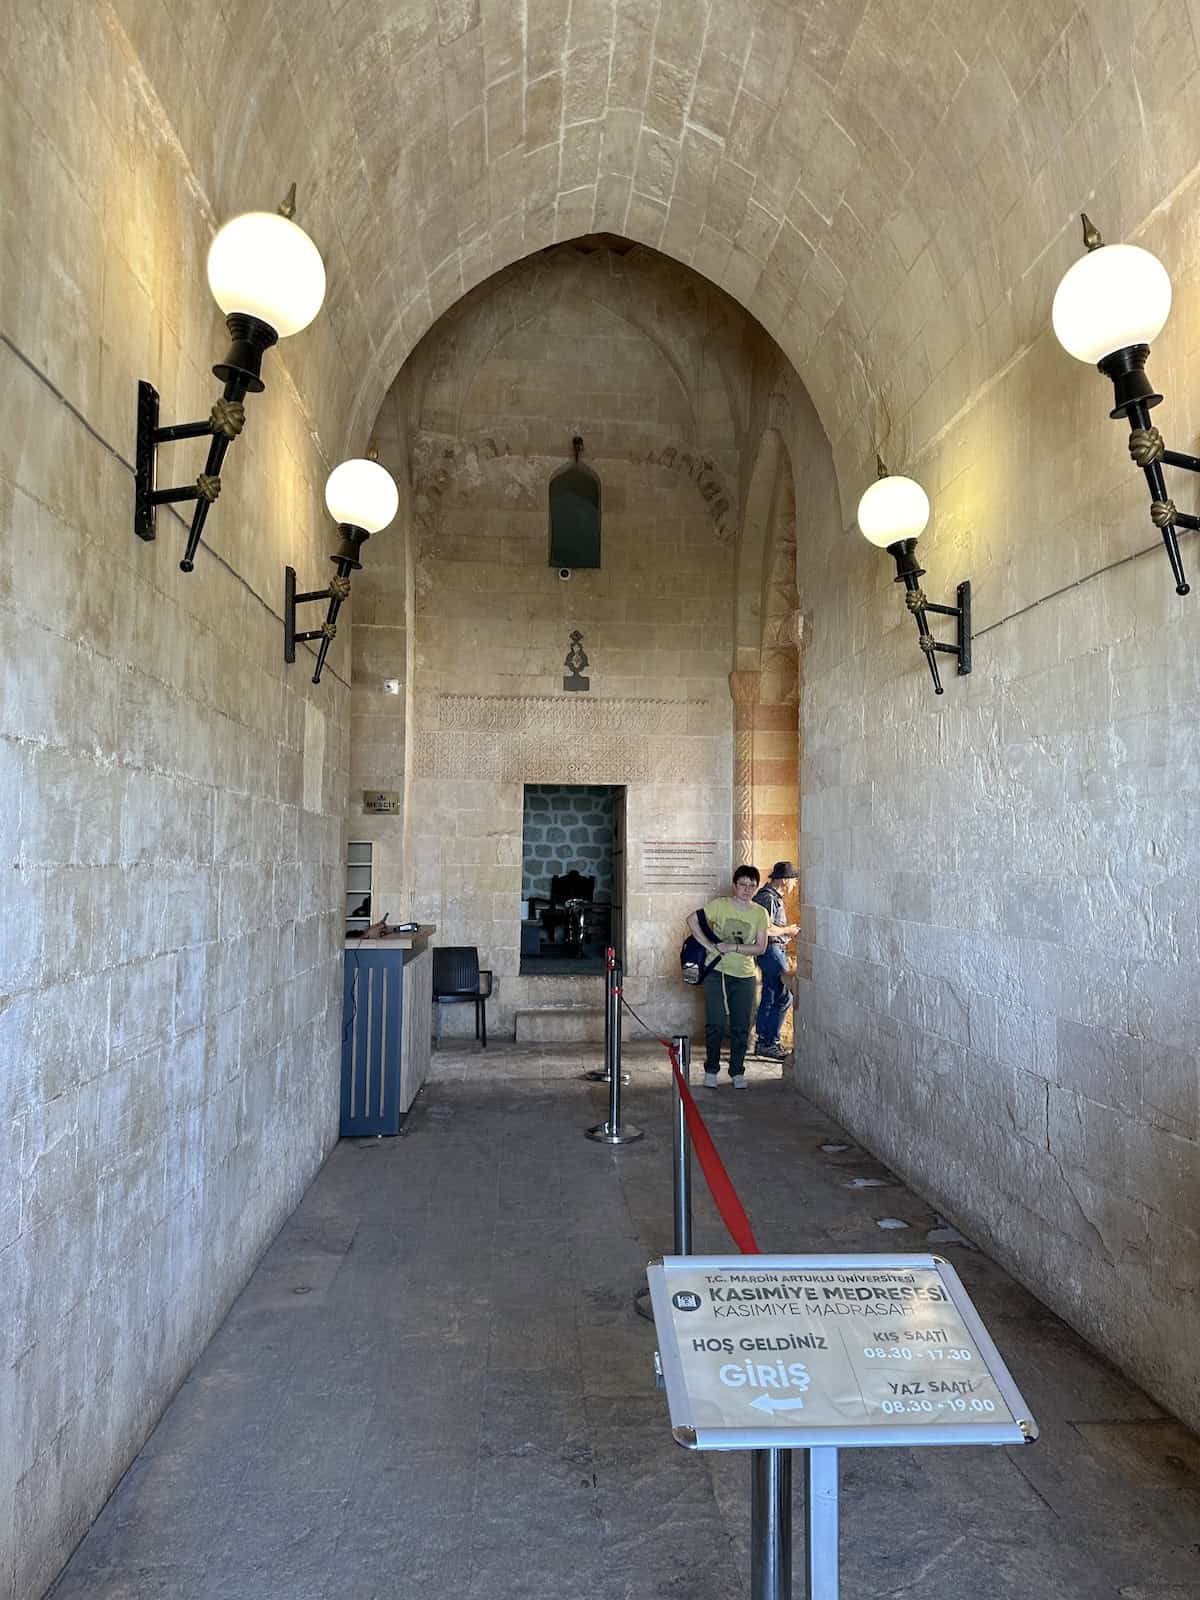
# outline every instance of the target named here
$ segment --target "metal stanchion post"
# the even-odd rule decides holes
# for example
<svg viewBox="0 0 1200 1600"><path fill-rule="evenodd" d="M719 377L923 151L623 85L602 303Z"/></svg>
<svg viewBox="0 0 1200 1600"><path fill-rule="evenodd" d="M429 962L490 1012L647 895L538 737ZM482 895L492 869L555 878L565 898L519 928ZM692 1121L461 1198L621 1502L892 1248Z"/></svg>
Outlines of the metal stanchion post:
<svg viewBox="0 0 1200 1600"><path fill-rule="evenodd" d="M621 977L619 965L611 970L606 1001L608 1045L609 1115L607 1120L586 1130L586 1136L595 1141L614 1146L630 1143L643 1138L642 1130L621 1120L621 1092L622 1078L620 1061L621 1051Z"/></svg>
<svg viewBox="0 0 1200 1600"><path fill-rule="evenodd" d="M818 1447L805 1451L806 1600L839 1600L840 1589L839 1568L838 1453L837 1447Z"/></svg>
<svg viewBox="0 0 1200 1600"><path fill-rule="evenodd" d="M610 993L618 968L616 953L614 947L608 947L605 952L605 969L604 978L605 988L603 1068L586 1070L581 1074L584 1079L594 1082L609 1082L611 1069L610 1041L611 1037L611 1009L609 1001ZM623 1084L629 1083L629 1075L625 1074L622 1080Z"/></svg>
<svg viewBox="0 0 1200 1600"><path fill-rule="evenodd" d="M751 1517L751 1600L792 1600L791 1452L782 1448L751 1451L752 1494Z"/></svg>
<svg viewBox="0 0 1200 1600"><path fill-rule="evenodd" d="M675 1255L690 1255L692 1247L691 1164L691 1141L687 1126L683 1100L677 1079L672 1071L673 1218L673 1241ZM685 1035L673 1036L672 1045L684 1082L690 1082L690 1038ZM654 1321L648 1286L636 1291L634 1302L636 1312L648 1321Z"/></svg>
<svg viewBox="0 0 1200 1600"><path fill-rule="evenodd" d="M681 1256L690 1255L692 1246L691 1142L688 1131L683 1099L678 1082L672 1072L674 1210L674 1254ZM685 1083L690 1083L690 1038L684 1035L674 1037L672 1041L680 1073Z"/></svg>

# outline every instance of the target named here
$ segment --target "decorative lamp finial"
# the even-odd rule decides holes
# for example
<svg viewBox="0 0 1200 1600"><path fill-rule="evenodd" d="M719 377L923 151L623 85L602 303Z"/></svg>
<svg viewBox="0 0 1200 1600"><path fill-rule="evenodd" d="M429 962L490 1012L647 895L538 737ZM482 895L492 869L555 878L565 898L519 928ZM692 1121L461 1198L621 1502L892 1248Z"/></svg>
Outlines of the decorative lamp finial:
<svg viewBox="0 0 1200 1600"><path fill-rule="evenodd" d="M1081 213L1081 219L1083 227L1083 236L1085 247L1089 252L1104 246L1104 241L1099 231L1086 213Z"/></svg>
<svg viewBox="0 0 1200 1600"><path fill-rule="evenodd" d="M278 214L289 220L294 217L296 204L296 183L293 182L283 200L278 207Z"/></svg>
<svg viewBox="0 0 1200 1600"><path fill-rule="evenodd" d="M877 470L877 478L882 479L889 476L888 470L883 461L881 455L877 452L876 458Z"/></svg>

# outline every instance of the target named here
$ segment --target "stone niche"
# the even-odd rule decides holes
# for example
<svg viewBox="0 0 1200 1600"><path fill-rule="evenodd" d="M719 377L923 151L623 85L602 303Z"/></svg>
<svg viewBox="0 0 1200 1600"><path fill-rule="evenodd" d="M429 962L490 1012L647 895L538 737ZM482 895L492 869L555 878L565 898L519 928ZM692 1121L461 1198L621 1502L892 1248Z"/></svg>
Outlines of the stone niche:
<svg viewBox="0 0 1200 1600"><path fill-rule="evenodd" d="M594 901L612 902L613 870L614 787L601 785L530 785L526 786L523 801L521 902L525 903L533 896L549 897L553 879L573 870L595 879Z"/></svg>

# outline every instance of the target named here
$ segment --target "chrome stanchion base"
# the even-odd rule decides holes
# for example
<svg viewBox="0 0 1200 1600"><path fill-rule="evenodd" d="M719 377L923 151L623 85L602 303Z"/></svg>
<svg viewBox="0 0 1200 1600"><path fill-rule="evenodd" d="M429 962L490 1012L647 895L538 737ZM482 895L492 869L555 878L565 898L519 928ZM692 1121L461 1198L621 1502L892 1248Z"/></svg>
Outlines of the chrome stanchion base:
<svg viewBox="0 0 1200 1600"><path fill-rule="evenodd" d="M586 1137L594 1141L613 1146L635 1142L643 1137L643 1131L629 1123L622 1123L614 1130L607 1120L586 1130Z"/></svg>

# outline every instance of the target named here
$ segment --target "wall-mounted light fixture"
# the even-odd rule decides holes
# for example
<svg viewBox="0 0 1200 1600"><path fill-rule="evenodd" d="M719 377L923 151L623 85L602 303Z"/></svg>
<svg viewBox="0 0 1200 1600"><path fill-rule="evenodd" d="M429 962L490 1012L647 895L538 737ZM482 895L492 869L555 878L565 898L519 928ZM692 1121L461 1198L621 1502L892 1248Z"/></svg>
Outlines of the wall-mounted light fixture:
<svg viewBox="0 0 1200 1600"><path fill-rule="evenodd" d="M1166 449L1161 432L1150 423L1149 411L1161 402L1145 372L1150 346L1165 324L1173 298L1169 276L1157 258L1139 246L1106 244L1086 214L1081 217L1086 254L1070 267L1058 286L1051 311L1056 338L1070 354L1084 362L1093 363L1113 382L1115 403L1109 417L1129 420L1129 450L1134 463L1144 470L1151 497L1151 521L1160 529L1179 596L1189 592L1180 554L1176 529L1200 529L1199 518L1178 511L1166 491L1163 464L1200 472L1200 458Z"/></svg>
<svg viewBox="0 0 1200 1600"><path fill-rule="evenodd" d="M284 654L287 664L295 661L297 642L321 640L312 682L319 683L342 603L350 596L350 573L361 568L359 550L371 534L387 527L395 516L400 502L396 485L390 474L373 459L355 458L342 463L329 475L325 490L326 506L341 532L342 544L332 557L337 572L326 588L304 593L296 592L296 570L285 566ZM296 606L315 601L328 601L327 616L319 628L302 632L296 630Z"/></svg>
<svg viewBox="0 0 1200 1600"><path fill-rule="evenodd" d="M907 607L917 622L920 646L927 657L936 695L944 693L936 658L937 651L956 655L960 676L971 671L971 597L969 580L958 584L956 608L929 602L918 582L924 573L915 556L916 544L931 515L928 498L921 485L906 477L889 475L881 459L877 457L878 480L865 491L858 504L857 519L862 534L873 544L893 555L897 570L896 582L905 583ZM957 617L957 643L952 645L935 640L930 632L926 613Z"/></svg>
<svg viewBox="0 0 1200 1600"><path fill-rule="evenodd" d="M135 534L147 542L156 538L156 507L163 504L197 501L180 570L191 572L209 509L220 493L220 469L226 452L245 424L244 395L262 392L261 367L263 353L279 340L305 328L317 314L324 299L326 280L322 259L311 239L294 222L295 184L277 213L251 212L234 218L219 230L208 252L207 273L211 292L225 315L231 343L224 360L211 369L226 386L207 419L198 422L159 427L159 393L147 382L139 382L135 480ZM156 488L157 448L163 443L212 435L204 471L189 485L166 489Z"/></svg>

